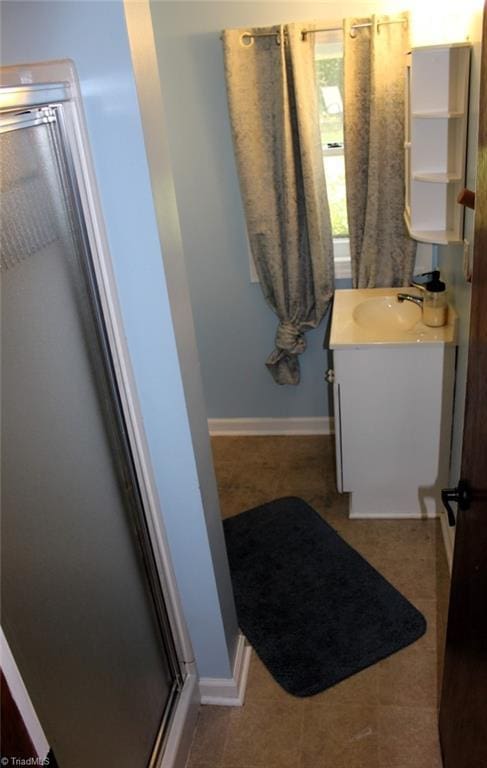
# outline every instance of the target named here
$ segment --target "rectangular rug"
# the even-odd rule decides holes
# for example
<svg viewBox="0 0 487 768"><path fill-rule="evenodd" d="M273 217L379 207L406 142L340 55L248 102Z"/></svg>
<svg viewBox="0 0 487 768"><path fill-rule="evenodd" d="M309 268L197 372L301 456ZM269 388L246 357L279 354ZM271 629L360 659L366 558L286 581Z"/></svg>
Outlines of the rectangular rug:
<svg viewBox="0 0 487 768"><path fill-rule="evenodd" d="M305 502L299 498L289 497L276 500L227 519L223 522L240 629L277 682L293 696L304 697L316 694L412 643L425 633L426 622L422 614L355 550L350 546Z"/></svg>

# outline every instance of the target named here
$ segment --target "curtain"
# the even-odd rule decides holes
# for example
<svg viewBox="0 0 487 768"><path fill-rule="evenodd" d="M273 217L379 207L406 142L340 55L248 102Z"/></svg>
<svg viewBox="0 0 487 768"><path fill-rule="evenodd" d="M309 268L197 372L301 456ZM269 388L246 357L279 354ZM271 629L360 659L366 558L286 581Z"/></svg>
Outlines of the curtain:
<svg viewBox="0 0 487 768"><path fill-rule="evenodd" d="M413 273L416 243L407 236L403 219L404 205L404 162L405 86L404 82L405 54L409 48L408 23L383 24L389 17L373 17L369 19L347 19L344 23L344 134L347 201L353 286L358 288L408 285ZM371 26L352 30L353 25L371 22Z"/></svg>
<svg viewBox="0 0 487 768"><path fill-rule="evenodd" d="M321 149L314 67L314 35L301 36L302 25L291 24L266 29L228 30L223 33L223 42L228 101L235 152L250 244L264 297L279 319L274 350L265 363L277 384L298 384L300 379L299 356L306 348L305 332L318 326L324 315L333 292L334 278L332 236ZM252 38L245 37L245 32L255 34Z"/></svg>

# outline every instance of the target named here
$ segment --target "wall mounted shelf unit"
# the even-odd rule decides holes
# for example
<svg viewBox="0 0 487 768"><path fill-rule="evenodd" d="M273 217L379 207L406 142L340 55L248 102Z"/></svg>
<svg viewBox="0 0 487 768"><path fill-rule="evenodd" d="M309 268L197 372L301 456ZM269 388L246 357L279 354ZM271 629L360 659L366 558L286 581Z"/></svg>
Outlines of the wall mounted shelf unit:
<svg viewBox="0 0 487 768"><path fill-rule="evenodd" d="M405 194L405 220L410 236L421 242L441 244L462 243L464 210L456 201L465 184L466 147L467 143L470 54L470 43L454 43L413 48L407 58L406 79Z"/></svg>

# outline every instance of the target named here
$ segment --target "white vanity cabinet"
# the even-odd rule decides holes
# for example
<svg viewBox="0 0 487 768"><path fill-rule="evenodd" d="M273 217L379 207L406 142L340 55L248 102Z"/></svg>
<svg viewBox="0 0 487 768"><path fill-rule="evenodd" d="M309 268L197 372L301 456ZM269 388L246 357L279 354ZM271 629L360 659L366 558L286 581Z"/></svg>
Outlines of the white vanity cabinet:
<svg viewBox="0 0 487 768"><path fill-rule="evenodd" d="M418 241L443 244L462 242L464 208L456 203L456 198L465 185L466 144L467 140L470 51L470 43L458 43L412 48L406 72L405 201L405 220L410 236Z"/></svg>
<svg viewBox="0 0 487 768"><path fill-rule="evenodd" d="M335 371L334 391L337 485L340 492L351 492L350 517L365 518L434 517L441 511L440 490L448 484L455 362L454 315L451 311L452 323L443 329L427 329L420 320L413 328L395 333L385 327L384 336L376 328L368 333L354 323L353 319L347 324L340 323L340 311L336 312L336 303L348 297L339 294L352 294L364 296L363 303L372 294L391 292L398 289L374 289L361 291L337 291L332 323L331 344Z"/></svg>

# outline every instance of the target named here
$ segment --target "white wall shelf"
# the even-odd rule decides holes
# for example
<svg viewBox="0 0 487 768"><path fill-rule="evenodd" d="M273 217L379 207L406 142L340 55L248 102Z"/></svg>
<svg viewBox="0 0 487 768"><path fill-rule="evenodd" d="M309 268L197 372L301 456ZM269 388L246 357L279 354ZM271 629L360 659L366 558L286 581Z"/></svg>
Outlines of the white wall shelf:
<svg viewBox="0 0 487 768"><path fill-rule="evenodd" d="M436 111L415 111L410 114L414 118L425 118L429 119L436 118L447 118L447 119L463 117L465 113L462 111L453 111L440 110Z"/></svg>
<svg viewBox="0 0 487 768"><path fill-rule="evenodd" d="M406 175L405 186L405 220L410 236L421 242L445 244L462 242L464 210L457 202L457 197L465 183L468 92L470 60L470 43L457 43L414 48L409 56L406 74L406 133L404 146Z"/></svg>
<svg viewBox="0 0 487 768"><path fill-rule="evenodd" d="M412 180L423 181L433 183L447 183L462 180L462 175L455 173L428 173L412 172Z"/></svg>
<svg viewBox="0 0 487 768"><path fill-rule="evenodd" d="M463 238L452 230L427 230L413 229L407 212L405 212L404 217L408 231L411 237L423 243L444 245L455 244L459 244L463 242Z"/></svg>

